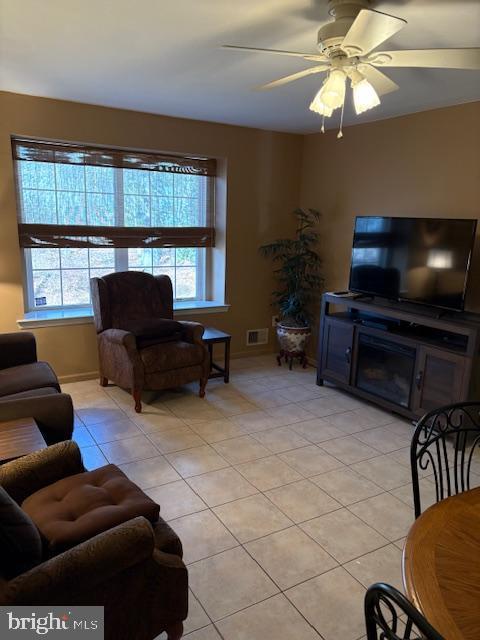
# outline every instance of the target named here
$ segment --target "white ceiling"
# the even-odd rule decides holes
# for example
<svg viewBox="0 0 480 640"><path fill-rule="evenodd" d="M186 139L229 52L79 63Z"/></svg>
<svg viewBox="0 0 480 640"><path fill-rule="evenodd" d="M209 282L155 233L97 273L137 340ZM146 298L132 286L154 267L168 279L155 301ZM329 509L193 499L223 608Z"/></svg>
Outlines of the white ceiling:
<svg viewBox="0 0 480 640"><path fill-rule="evenodd" d="M299 59L221 50L219 44L231 44L316 52L316 36L319 26L329 20L326 0L0 0L0 88L8 91L183 117L293 132L313 132L320 128L320 118L308 111L308 104L320 85L319 77L311 76L269 92L254 92L255 86L314 64ZM373 8L407 19L408 25L381 49L480 46L480 0L380 0L372 4ZM387 72L400 87L399 91L383 97L381 106L358 117L346 108L345 121L351 124L387 118L422 110L480 99L480 71L400 69Z"/></svg>

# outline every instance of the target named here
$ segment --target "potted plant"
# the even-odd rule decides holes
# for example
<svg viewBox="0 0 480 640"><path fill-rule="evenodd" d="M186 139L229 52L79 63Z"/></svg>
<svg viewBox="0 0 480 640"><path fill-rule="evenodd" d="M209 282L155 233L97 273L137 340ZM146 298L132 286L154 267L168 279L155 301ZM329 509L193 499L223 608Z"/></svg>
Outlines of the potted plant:
<svg viewBox="0 0 480 640"><path fill-rule="evenodd" d="M321 260L315 249L318 242L318 233L315 229L321 214L316 210L298 208L293 213L298 221L294 238L280 239L260 247L261 254L273 260L279 266L273 271L280 285L278 290L273 291L273 305L279 308L280 316L276 326L280 350L277 360L280 366L282 356L288 362L291 370L293 358L298 357L305 368L306 364L305 346L311 333L312 306L319 296L319 289L323 282L321 274Z"/></svg>

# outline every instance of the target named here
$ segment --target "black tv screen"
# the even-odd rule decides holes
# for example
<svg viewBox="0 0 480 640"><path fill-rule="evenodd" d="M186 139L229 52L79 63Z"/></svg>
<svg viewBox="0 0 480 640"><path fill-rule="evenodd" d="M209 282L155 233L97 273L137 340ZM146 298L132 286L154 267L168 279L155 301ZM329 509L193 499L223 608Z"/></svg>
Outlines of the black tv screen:
<svg viewBox="0 0 480 640"><path fill-rule="evenodd" d="M403 300L455 310L463 311L470 262L476 230L477 221L472 219L397 218L393 217L374 217L358 216L355 225L349 287L351 291L397 300Z"/></svg>

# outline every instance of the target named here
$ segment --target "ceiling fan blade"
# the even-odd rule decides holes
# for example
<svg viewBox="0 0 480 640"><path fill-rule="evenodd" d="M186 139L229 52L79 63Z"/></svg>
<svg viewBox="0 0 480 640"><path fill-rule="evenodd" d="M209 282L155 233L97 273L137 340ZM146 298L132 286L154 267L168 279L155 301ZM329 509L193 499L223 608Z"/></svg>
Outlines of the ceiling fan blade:
<svg viewBox="0 0 480 640"><path fill-rule="evenodd" d="M324 64L326 65L319 65L278 79L258 87L257 86L257 90L267 90L278 87L291 82L307 76L312 74L316 74L325 71L330 68L330 65Z"/></svg>
<svg viewBox="0 0 480 640"><path fill-rule="evenodd" d="M359 64L357 68L366 78L374 88L378 95L381 96L395 91L399 89L399 86L384 74L374 67L368 64Z"/></svg>
<svg viewBox="0 0 480 640"><path fill-rule="evenodd" d="M231 45L222 45L222 48L230 49L240 51L258 53L267 53L271 54L278 55L303 58L308 60L319 61L326 61L327 57L323 55L319 54L306 53L296 52L281 50L261 48L251 47L247 47Z"/></svg>
<svg viewBox="0 0 480 640"><path fill-rule="evenodd" d="M366 9L362 9L357 16L342 42L341 47L349 56L359 56L367 54L399 31L407 24L405 20L390 15L375 11Z"/></svg>
<svg viewBox="0 0 480 640"><path fill-rule="evenodd" d="M370 64L381 67L414 67L437 68L467 69L480 70L480 48L464 48L462 49L434 49L412 50L393 51L375 52L365 60Z"/></svg>

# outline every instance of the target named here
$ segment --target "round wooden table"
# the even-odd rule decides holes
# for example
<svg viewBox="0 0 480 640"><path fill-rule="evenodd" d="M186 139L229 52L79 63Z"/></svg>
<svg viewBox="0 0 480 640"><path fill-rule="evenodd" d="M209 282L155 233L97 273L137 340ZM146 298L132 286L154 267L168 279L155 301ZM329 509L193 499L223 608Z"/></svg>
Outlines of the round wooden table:
<svg viewBox="0 0 480 640"><path fill-rule="evenodd" d="M441 501L429 508L416 520L407 537L403 557L403 576L406 593L415 606L420 610L434 628L447 640L479 640L480 636L480 488L476 488Z"/></svg>

